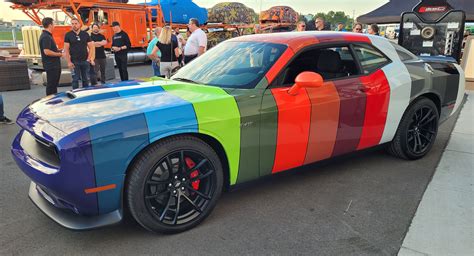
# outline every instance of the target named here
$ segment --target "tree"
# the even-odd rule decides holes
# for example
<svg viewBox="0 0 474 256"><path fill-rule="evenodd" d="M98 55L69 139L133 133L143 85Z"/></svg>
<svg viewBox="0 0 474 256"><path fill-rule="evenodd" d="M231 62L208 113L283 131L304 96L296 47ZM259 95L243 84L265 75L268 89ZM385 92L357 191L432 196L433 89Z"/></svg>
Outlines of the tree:
<svg viewBox="0 0 474 256"><path fill-rule="evenodd" d="M325 21L325 23L327 23L334 28L336 27L337 23L341 22L344 23L346 28L351 27L353 22L353 19L348 15L346 15L343 11L339 11L333 12L335 11L330 11L327 13L320 12L315 14L314 17L313 21L318 17L322 17Z"/></svg>

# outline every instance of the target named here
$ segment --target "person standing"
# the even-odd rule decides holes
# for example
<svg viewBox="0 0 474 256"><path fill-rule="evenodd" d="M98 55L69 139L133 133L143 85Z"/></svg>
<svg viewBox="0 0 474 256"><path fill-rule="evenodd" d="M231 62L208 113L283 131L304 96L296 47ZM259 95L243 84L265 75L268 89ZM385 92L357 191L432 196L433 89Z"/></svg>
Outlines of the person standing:
<svg viewBox="0 0 474 256"><path fill-rule="evenodd" d="M97 83L98 72L100 72L100 79L102 84L104 84L106 80L105 76L106 64L106 56L105 52L104 47L107 43L107 41L104 35L100 33L100 28L99 24L95 23L92 26L91 39L94 45L95 49L95 56L94 61L95 65L91 66L91 70L90 75L91 85L96 85Z"/></svg>
<svg viewBox="0 0 474 256"><path fill-rule="evenodd" d="M77 18L73 18L71 21L72 30L66 33L64 41L64 49L65 55L69 68L73 71L72 74L73 81L72 82L72 88L75 89L79 88L79 79L81 79L83 88L88 87L89 85L88 77L89 73L90 65L95 65L94 60L95 47L88 33L81 30L81 24Z"/></svg>
<svg viewBox="0 0 474 256"><path fill-rule="evenodd" d="M128 76L127 66L128 58L127 54L129 49L131 48L131 43L129 37L127 33L121 29L119 22L115 21L111 23L112 25L114 33L112 44L112 50L114 53L116 63L119 70L120 77L123 82L129 79Z"/></svg>
<svg viewBox="0 0 474 256"><path fill-rule="evenodd" d="M261 28L260 24L255 24L253 30L253 34L261 34L263 31Z"/></svg>
<svg viewBox="0 0 474 256"><path fill-rule="evenodd" d="M170 27L166 25L162 30L157 43L153 50L152 54L153 58L157 58L156 52L161 51L160 73L167 78L171 77L171 73L173 69L179 66L178 60L177 56L179 56L179 52L178 43L176 37L174 36Z"/></svg>
<svg viewBox="0 0 474 256"><path fill-rule="evenodd" d="M62 53L58 49L56 44L52 36L54 28L54 23L53 18L47 17L42 20L43 31L39 39L39 44L43 66L46 73L47 81L46 91L46 95L49 95L57 93L57 88L60 80L61 70L60 57L61 59Z"/></svg>
<svg viewBox="0 0 474 256"><path fill-rule="evenodd" d="M379 28L377 24L372 24L368 26L367 32L372 35L377 35L378 37L379 33Z"/></svg>
<svg viewBox="0 0 474 256"><path fill-rule="evenodd" d="M329 30L326 27L325 21L324 18L320 17L317 17L315 21L315 22L316 31L320 31Z"/></svg>
<svg viewBox="0 0 474 256"><path fill-rule="evenodd" d="M0 94L0 124L13 124L13 122L8 118L4 115L4 107L2 94Z"/></svg>
<svg viewBox="0 0 474 256"><path fill-rule="evenodd" d="M362 30L363 28L361 23L355 23L353 27L353 32L356 33L362 33Z"/></svg>
<svg viewBox="0 0 474 256"><path fill-rule="evenodd" d="M148 55L151 60L152 58L152 67L154 75L155 76L161 76L160 72L160 68L159 57L161 57L161 52L157 51L157 57L159 58L153 58L155 57L151 55L153 51L153 50L156 45L158 41L159 35L161 34L162 28L160 27L156 27L154 30L154 34L155 36L149 43L147 47L147 57Z"/></svg>
<svg viewBox="0 0 474 256"><path fill-rule="evenodd" d="M200 26L199 21L195 18L191 18L189 21L188 27L191 33L190 37L188 39L184 48L184 61L186 64L188 63L197 57L201 55L206 51L207 43L207 37L205 33L198 27Z"/></svg>
<svg viewBox="0 0 474 256"><path fill-rule="evenodd" d="M342 22L338 22L337 26L335 31L344 32L346 31L345 26L346 25Z"/></svg>
<svg viewBox="0 0 474 256"><path fill-rule="evenodd" d="M178 60L179 65L182 66L184 65L184 58L183 51L183 47L185 43L184 37L181 35L179 27L176 27L174 30L174 34L176 37L178 44L179 53Z"/></svg>
<svg viewBox="0 0 474 256"><path fill-rule="evenodd" d="M296 29L293 31L298 32L302 32L306 30L306 23L303 21L299 21L298 23L297 21Z"/></svg>

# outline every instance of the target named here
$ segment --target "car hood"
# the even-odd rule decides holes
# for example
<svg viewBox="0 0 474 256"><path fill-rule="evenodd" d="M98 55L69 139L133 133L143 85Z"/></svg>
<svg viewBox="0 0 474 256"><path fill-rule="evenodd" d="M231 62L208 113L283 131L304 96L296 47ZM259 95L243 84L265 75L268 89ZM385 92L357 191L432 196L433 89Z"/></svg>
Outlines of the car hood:
<svg viewBox="0 0 474 256"><path fill-rule="evenodd" d="M66 134L72 133L81 129L112 120L149 112L159 109L176 108L188 103L179 98L180 93L188 93L192 92L194 98L201 102L217 100L222 97L222 94L216 93L219 89L215 87L192 84L169 80L159 80L161 81L143 82L131 82L118 86L114 85L110 86L96 87L65 92L44 98L31 104L26 110L32 113L38 118L48 123ZM171 87L175 88L171 93L162 87ZM21 122L21 113L17 122Z"/></svg>

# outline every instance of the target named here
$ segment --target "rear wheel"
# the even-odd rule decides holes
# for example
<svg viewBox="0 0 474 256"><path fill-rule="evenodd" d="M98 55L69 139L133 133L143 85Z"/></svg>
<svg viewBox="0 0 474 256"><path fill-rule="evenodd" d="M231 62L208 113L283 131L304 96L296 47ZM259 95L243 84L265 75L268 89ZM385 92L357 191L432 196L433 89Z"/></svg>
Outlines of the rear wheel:
<svg viewBox="0 0 474 256"><path fill-rule="evenodd" d="M413 160L421 158L429 152L433 145L437 135L439 116L438 110L435 104L430 100L424 97L415 101L407 110L402 118L395 136L392 142L388 146L388 151L394 155L401 158Z"/></svg>
<svg viewBox="0 0 474 256"><path fill-rule="evenodd" d="M223 182L222 166L216 153L208 144L192 136L181 136L164 140L150 147L141 154L131 169L126 189L127 204L132 215L140 225L151 231L163 233L175 233L184 231L197 225L209 215L221 194Z"/></svg>

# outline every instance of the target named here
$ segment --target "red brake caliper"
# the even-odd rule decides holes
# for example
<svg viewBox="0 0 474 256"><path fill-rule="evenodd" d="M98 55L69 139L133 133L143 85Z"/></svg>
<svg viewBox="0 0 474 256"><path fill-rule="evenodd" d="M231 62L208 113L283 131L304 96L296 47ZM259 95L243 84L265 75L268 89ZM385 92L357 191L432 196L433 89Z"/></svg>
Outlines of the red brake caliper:
<svg viewBox="0 0 474 256"><path fill-rule="evenodd" d="M196 165L194 161L191 158L187 157L185 159L186 164L189 169L193 169ZM200 189L199 188L199 186L200 180L195 180L197 181L192 182L192 187L196 190ZM199 170L195 170L191 172L190 177L190 178L194 178L198 176L199 174Z"/></svg>

